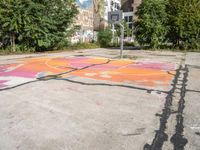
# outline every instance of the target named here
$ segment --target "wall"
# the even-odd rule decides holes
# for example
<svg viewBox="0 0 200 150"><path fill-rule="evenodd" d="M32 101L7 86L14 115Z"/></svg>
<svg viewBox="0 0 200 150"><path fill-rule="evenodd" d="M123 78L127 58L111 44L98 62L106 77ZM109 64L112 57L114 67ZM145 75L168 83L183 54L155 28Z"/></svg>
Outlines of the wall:
<svg viewBox="0 0 200 150"><path fill-rule="evenodd" d="M94 36L94 31L99 31L99 29L106 28L108 25L108 12L111 11L115 11L120 9L121 5L121 0L76 0L76 2L79 8L79 14L77 17L76 25L80 26L80 31L76 32L72 38L72 42L74 43L79 42L88 42L93 40L95 35Z"/></svg>
<svg viewBox="0 0 200 150"><path fill-rule="evenodd" d="M94 27L95 31L97 31L102 28L106 28L108 25L108 12L111 11L115 11L120 9L121 5L121 0L94 0L94 18L95 22L94 23Z"/></svg>
<svg viewBox="0 0 200 150"><path fill-rule="evenodd" d="M134 16L133 15L134 19L135 21L137 18L137 16L135 14L137 10L137 8L142 2L142 0L134 0L133 6L133 10Z"/></svg>
<svg viewBox="0 0 200 150"><path fill-rule="evenodd" d="M76 24L78 26L80 26L80 31L77 31L72 38L72 43L83 42L88 42L92 41L93 37L94 23L93 2L93 0L76 0L76 4L78 5L79 9L79 14L76 19L77 19Z"/></svg>
<svg viewBox="0 0 200 150"><path fill-rule="evenodd" d="M122 8L123 12L133 12L133 18L134 20L138 18L137 17L135 14L137 10L137 7L141 4L142 0L121 0L122 4Z"/></svg>

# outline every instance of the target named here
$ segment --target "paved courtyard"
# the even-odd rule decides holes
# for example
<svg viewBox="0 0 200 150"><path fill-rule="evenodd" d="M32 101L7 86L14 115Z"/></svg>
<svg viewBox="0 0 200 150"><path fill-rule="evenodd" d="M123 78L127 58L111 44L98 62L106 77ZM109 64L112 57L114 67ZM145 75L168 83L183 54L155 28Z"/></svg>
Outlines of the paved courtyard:
<svg viewBox="0 0 200 150"><path fill-rule="evenodd" d="M200 53L194 53L168 52L125 50L124 53L124 59L119 59L119 51L114 49L95 49L93 50L83 50L67 52L24 55L16 55L0 56L0 149L9 150L89 150L133 150L143 149L147 150L166 149L181 149L196 150L200 149L200 116L199 103L200 89L200 80L198 76L200 72Z"/></svg>

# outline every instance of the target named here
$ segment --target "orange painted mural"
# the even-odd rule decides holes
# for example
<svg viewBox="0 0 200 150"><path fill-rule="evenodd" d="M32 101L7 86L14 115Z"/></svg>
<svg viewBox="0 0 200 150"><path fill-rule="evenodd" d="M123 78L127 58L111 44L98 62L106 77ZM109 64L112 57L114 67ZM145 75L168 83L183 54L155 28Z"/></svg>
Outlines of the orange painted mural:
<svg viewBox="0 0 200 150"><path fill-rule="evenodd" d="M136 85L146 86L150 87L163 86L168 86L171 82L173 78L173 73L175 73L175 64L157 62L139 61L125 60L113 59L90 57L44 57L42 58L38 58L20 59L17 63L4 65L0 65L0 89L12 87L21 84L32 81L37 80L44 77L54 75L59 75L59 78L65 79L66 78L88 78L98 80L117 82L121 82Z"/></svg>

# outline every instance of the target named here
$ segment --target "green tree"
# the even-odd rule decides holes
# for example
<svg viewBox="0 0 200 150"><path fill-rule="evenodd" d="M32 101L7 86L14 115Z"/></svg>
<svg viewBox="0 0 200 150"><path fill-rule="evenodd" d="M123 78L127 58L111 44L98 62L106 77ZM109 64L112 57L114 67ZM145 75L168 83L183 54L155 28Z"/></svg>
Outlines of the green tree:
<svg viewBox="0 0 200 150"><path fill-rule="evenodd" d="M112 31L108 28L104 29L103 29L99 31L98 36L98 42L99 42L101 47L105 47L109 46L110 42L111 44L112 36Z"/></svg>
<svg viewBox="0 0 200 150"><path fill-rule="evenodd" d="M59 41L63 40L68 35L68 31L71 26L73 22L74 18L78 12L77 8L73 0L50 0L46 1L36 0L0 0L0 27L1 31L0 38L1 39L9 38L13 51L15 51L15 43L19 44L23 44L30 47L34 47L38 50L43 50L55 47Z"/></svg>
<svg viewBox="0 0 200 150"><path fill-rule="evenodd" d="M127 37L132 37L133 35L133 29L129 27L129 23L124 20L123 21L122 19L121 24L123 24L124 28L124 36ZM118 24L116 24L115 27L116 36L119 37L121 36L121 26Z"/></svg>
<svg viewBox="0 0 200 150"><path fill-rule="evenodd" d="M157 48L159 45L165 41L165 36L167 33L168 29L166 25L167 21L166 5L166 1L164 0L143 0L141 4L138 8L138 10L136 13L137 16L138 14L138 19L135 23L135 35L138 42L142 45L149 45L153 48Z"/></svg>
<svg viewBox="0 0 200 150"><path fill-rule="evenodd" d="M22 8L23 7L21 4L22 2L18 0L18 1L11 0L7 1L3 0L1 1L0 2L0 17L1 23L0 21L1 30L1 34L0 36L3 38L9 38L13 51L15 51L15 41L17 36L19 36L19 35L22 30L22 24L23 20L21 19L25 19L24 16L24 11ZM21 9L20 7L21 6Z"/></svg>
<svg viewBox="0 0 200 150"><path fill-rule="evenodd" d="M128 23L124 22L124 33L125 37L132 37L133 35L133 30L130 28Z"/></svg>
<svg viewBox="0 0 200 150"><path fill-rule="evenodd" d="M179 48L190 49L196 49L200 48L200 1L198 0L169 0L168 8L169 20L169 25L170 29L168 35L168 39L172 42L174 46L178 46Z"/></svg>

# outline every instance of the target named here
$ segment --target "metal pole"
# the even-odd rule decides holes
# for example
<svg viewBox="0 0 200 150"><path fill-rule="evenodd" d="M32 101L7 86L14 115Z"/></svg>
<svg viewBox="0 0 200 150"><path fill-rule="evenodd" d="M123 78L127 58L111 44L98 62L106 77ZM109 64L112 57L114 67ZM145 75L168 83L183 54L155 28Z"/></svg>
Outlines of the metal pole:
<svg viewBox="0 0 200 150"><path fill-rule="evenodd" d="M124 41L123 42L124 38L124 27L121 23L119 24L121 28L121 40L120 53L120 57L122 60L123 57L123 53Z"/></svg>
<svg viewBox="0 0 200 150"><path fill-rule="evenodd" d="M115 27L114 29L114 24L112 24L112 44L114 44L114 33Z"/></svg>

